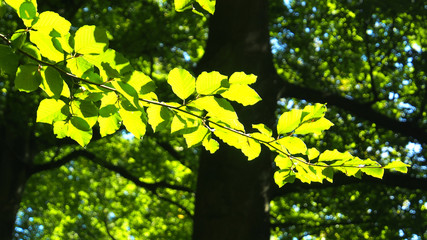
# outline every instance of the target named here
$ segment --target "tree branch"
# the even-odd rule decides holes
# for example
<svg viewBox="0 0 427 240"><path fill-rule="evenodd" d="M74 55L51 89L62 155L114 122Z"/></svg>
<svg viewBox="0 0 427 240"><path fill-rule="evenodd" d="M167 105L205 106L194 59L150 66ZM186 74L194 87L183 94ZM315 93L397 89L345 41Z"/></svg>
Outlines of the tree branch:
<svg viewBox="0 0 427 240"><path fill-rule="evenodd" d="M30 176L37 173L44 171L55 169L56 169L62 166L79 157L87 157L89 153L85 150L77 150L70 153L69 153L60 159L59 160L55 160L56 157L51 161L47 163L43 164L38 164L30 166L27 174Z"/></svg>
<svg viewBox="0 0 427 240"><path fill-rule="evenodd" d="M355 100L313 89L284 81L282 81L284 86L281 92L281 96L286 97L292 97L302 99L313 102L319 102L334 106L350 112L352 114L356 116L375 123L381 127L403 135L410 138L415 138L421 143L427 144L427 130L424 128L412 122L401 122L376 111L368 104L361 103Z"/></svg>
<svg viewBox="0 0 427 240"><path fill-rule="evenodd" d="M333 183L328 182L320 183L315 183L309 184L298 181L280 188L277 185L273 184L272 194L272 198L274 198L297 192L303 192L315 189L323 189L331 187L336 187L346 185L356 184L363 183L370 183L378 185L383 185L391 187L398 187L415 190L415 189L419 189L427 191L427 178L418 178L412 177L406 174L389 173L384 175L382 179L375 178L367 175L363 176L361 180L353 177L349 177L340 173L335 174L333 179Z"/></svg>
<svg viewBox="0 0 427 240"><path fill-rule="evenodd" d="M167 188L191 193L195 192L192 189L184 186L170 184L166 182L162 181L154 183L150 183L144 182L139 180L139 178L133 175L126 169L120 166L114 165L110 163L104 161L100 159L94 154L86 150L77 150L68 154L59 160L50 162L45 164L35 165L30 168L29 174L34 174L43 171L55 169L79 157L84 157L89 160L103 167L119 174L123 177L131 181L136 185L144 188L152 193L156 194L157 189L162 188Z"/></svg>

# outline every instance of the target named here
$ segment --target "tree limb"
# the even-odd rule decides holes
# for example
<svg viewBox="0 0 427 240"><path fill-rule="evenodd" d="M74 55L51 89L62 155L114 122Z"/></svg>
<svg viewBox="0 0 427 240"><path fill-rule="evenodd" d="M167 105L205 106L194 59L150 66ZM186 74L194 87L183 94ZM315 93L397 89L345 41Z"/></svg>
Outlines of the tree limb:
<svg viewBox="0 0 427 240"><path fill-rule="evenodd" d="M86 150L77 150L68 154L59 160L43 164L35 165L29 168L29 174L31 175L43 171L50 170L58 168L79 157L83 157L103 167L119 174L123 177L133 182L136 186L142 187L151 192L156 193L157 189L162 188L167 188L191 193L195 192L192 189L184 186L170 184L166 182L162 181L154 183L150 183L144 182L139 180L139 178L133 175L126 169L120 166L115 165L107 162L100 159L94 154Z"/></svg>
<svg viewBox="0 0 427 240"><path fill-rule="evenodd" d="M327 103L329 105L335 106L347 111L356 116L375 123L381 127L403 135L410 138L415 138L421 143L427 144L427 129L412 122L401 122L376 111L369 104L361 103L353 99L346 98L341 96L317 90L287 82L282 81L284 86L280 94L282 97L292 97L302 99L313 102Z"/></svg>

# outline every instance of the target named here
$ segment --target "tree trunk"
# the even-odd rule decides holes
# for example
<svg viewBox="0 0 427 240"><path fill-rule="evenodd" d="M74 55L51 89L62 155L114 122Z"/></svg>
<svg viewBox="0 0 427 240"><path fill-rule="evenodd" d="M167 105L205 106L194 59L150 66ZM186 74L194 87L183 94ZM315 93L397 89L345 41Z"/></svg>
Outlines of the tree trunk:
<svg viewBox="0 0 427 240"><path fill-rule="evenodd" d="M0 239L5 239L3 240L11 239L14 231L14 226L16 219L17 212L19 208L25 184L27 180L26 169L20 160L13 157L8 157L7 150L2 150L2 154L0 161L0 192ZM6 146L2 144L2 147Z"/></svg>
<svg viewBox="0 0 427 240"><path fill-rule="evenodd" d="M253 161L250 161L239 151L223 144L216 154L203 153L201 158L196 196L193 240L223 239L268 240L270 236L269 210L270 194L270 185L272 181L272 161L268 150L264 149L260 157ZM248 74L253 73L258 76L257 84L252 85L264 100L253 107L245 107L244 111L236 105L236 110L247 129L254 123L264 123L271 126L275 121L274 114L276 107L277 83L272 80L277 79L270 50L267 13L268 1L262 0L218 0L215 14L210 20L209 36L204 56L198 64L197 72L215 70L226 75L230 75L234 72L243 71Z"/></svg>

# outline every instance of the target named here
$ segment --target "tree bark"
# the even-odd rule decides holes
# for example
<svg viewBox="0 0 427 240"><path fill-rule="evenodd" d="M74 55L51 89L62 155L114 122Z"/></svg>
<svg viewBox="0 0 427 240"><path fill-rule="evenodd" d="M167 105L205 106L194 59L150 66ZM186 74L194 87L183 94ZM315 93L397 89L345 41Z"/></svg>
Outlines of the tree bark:
<svg viewBox="0 0 427 240"><path fill-rule="evenodd" d="M245 156L239 151L223 144L218 152L212 155L205 152L201 155L196 195L193 240L223 239L268 240L270 236L269 207L272 178L272 160L268 150L264 149L260 157L250 163ZM218 0L214 16L210 19L209 36L204 56L198 64L197 71L216 71L229 76L234 72L243 71L248 74L252 73L258 76L257 83L252 86L264 100L252 107L245 107L244 111L236 105L235 108L239 115L240 121L244 123L247 129L254 123L264 123L271 126L274 122L274 113L277 101L277 83L273 81L278 79L272 61L269 39L267 11L268 1L262 0Z"/></svg>

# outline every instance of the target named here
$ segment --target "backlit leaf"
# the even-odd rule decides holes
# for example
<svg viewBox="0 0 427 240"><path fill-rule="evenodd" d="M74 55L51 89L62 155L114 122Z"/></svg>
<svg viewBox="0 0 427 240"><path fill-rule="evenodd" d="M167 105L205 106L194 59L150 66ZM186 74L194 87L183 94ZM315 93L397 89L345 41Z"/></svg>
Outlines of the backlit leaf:
<svg viewBox="0 0 427 240"><path fill-rule="evenodd" d="M85 54L100 54L106 50L108 46L108 39L105 29L95 26L84 25L76 31L74 39L75 43L74 48L76 53Z"/></svg>
<svg viewBox="0 0 427 240"><path fill-rule="evenodd" d="M186 129L185 133L183 134L183 138L184 137L188 147L190 148L191 147L200 144L208 133L208 129L203 126L204 125L199 125L198 127Z"/></svg>
<svg viewBox="0 0 427 240"><path fill-rule="evenodd" d="M212 154L218 150L219 148L219 144L216 140L212 139L211 134L208 134L203 140L202 144L205 148L208 151Z"/></svg>
<svg viewBox="0 0 427 240"><path fill-rule="evenodd" d="M43 99L40 103L37 112L37 116L36 121L38 122L51 124L54 122L64 120L67 118L68 112L68 108L66 105L66 103L61 100L49 99Z"/></svg>
<svg viewBox="0 0 427 240"><path fill-rule="evenodd" d="M187 99L190 95L194 93L195 89L195 78L187 71L183 69L175 68L169 73L167 81L172 88L173 92L181 99L183 100Z"/></svg>
<svg viewBox="0 0 427 240"><path fill-rule="evenodd" d="M133 107L129 101L125 99L123 99L122 101L121 99L119 113L122 119L123 123L127 130L128 131L134 135L138 139L144 136L146 132L147 118L145 111L144 110Z"/></svg>
<svg viewBox="0 0 427 240"><path fill-rule="evenodd" d="M148 120L148 121L154 131L158 131L160 129L165 127L169 124L170 120L172 117L172 112L168 109L167 108L156 105L151 105L147 108Z"/></svg>
<svg viewBox="0 0 427 240"><path fill-rule="evenodd" d="M308 122L303 124L295 130L294 134L301 134L316 133L320 133L321 131L329 129L330 127L334 125L333 123L326 119L326 118L323 117L313 122Z"/></svg>
<svg viewBox="0 0 427 240"><path fill-rule="evenodd" d="M301 118L302 110L295 109L291 110L291 111L283 113L278 120L277 131L279 135L286 134L291 132L297 128L301 122Z"/></svg>
<svg viewBox="0 0 427 240"><path fill-rule="evenodd" d="M284 137L276 141L278 142L278 143L286 148L290 154L296 154L300 153L305 154L307 150L307 148L304 142L300 139L296 137Z"/></svg>
<svg viewBox="0 0 427 240"><path fill-rule="evenodd" d="M261 97L256 93L257 92L248 86L249 85L243 84L231 84L231 85L228 90L221 94L221 96L230 100L233 101L237 102L245 106L252 105L253 105L261 100Z"/></svg>
<svg viewBox="0 0 427 240"><path fill-rule="evenodd" d="M229 81L230 84L245 84L249 85L255 83L257 78L258 77L253 74L248 75L243 72L235 72L230 76Z"/></svg>
<svg viewBox="0 0 427 240"><path fill-rule="evenodd" d="M406 164L400 161L394 161L384 166L384 169L389 169L393 171L399 171L397 172L407 173L407 168L411 166L408 164Z"/></svg>
<svg viewBox="0 0 427 240"><path fill-rule="evenodd" d="M196 84L196 90L198 94L204 95L208 95L219 94L225 91L229 86L229 84L226 76L222 75L218 72L216 71L212 71L214 72L203 72L197 77Z"/></svg>

